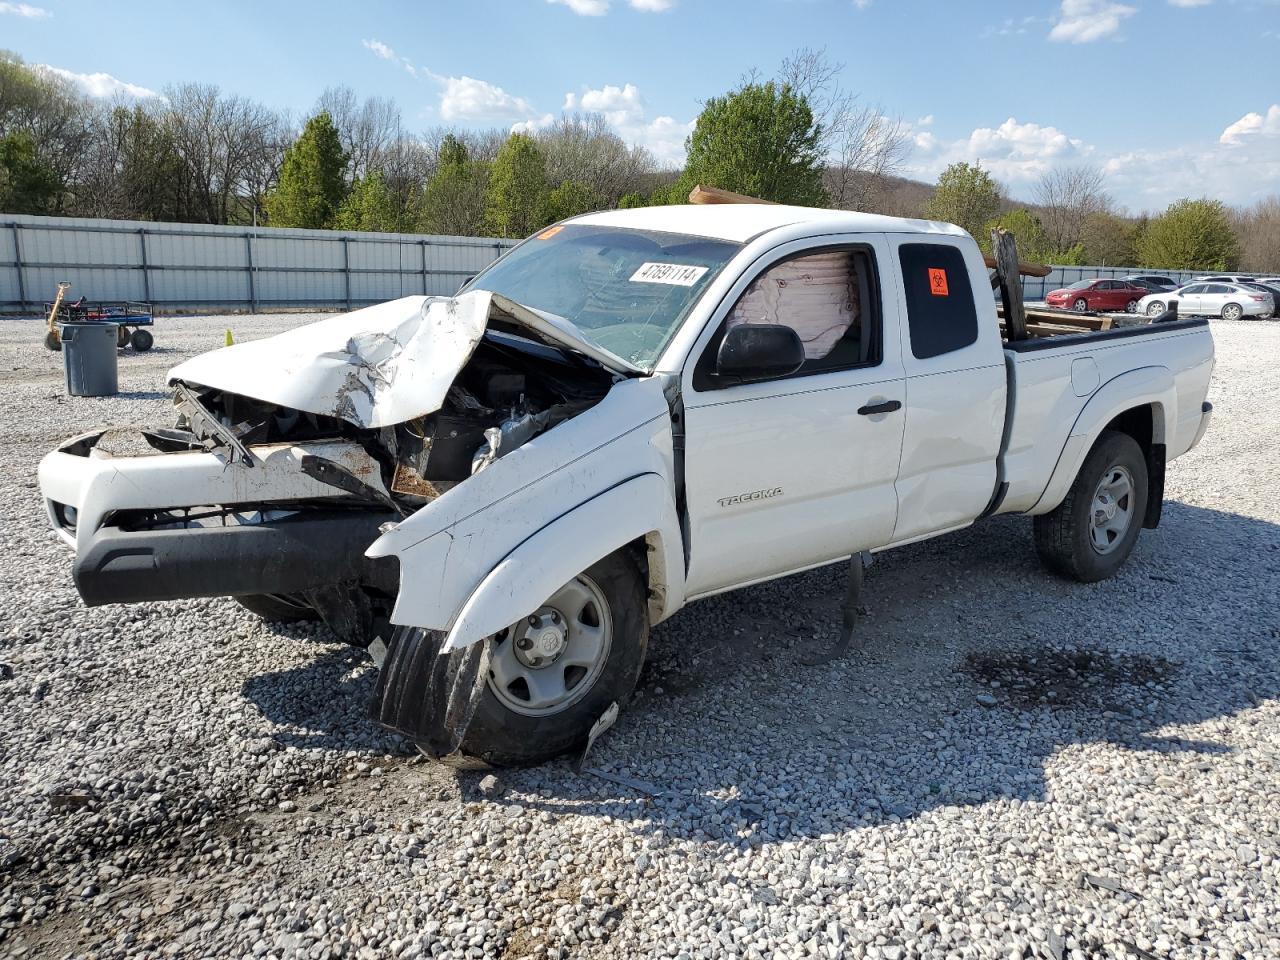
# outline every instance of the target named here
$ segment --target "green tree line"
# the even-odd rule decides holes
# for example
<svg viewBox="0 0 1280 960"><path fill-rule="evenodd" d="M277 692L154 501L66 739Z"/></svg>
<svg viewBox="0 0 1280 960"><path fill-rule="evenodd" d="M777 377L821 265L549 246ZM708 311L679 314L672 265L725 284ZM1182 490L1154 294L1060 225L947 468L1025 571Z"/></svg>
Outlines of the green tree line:
<svg viewBox="0 0 1280 960"><path fill-rule="evenodd" d="M687 141L683 168L664 169L646 149L625 144L600 114L571 114L533 132L437 130L406 132L394 102L377 98L360 99L347 87L328 88L302 121L212 86L185 83L145 101L94 101L61 78L0 52L0 209L6 212L213 223L260 223L289 227L519 238L584 211L686 202L692 186L703 184L778 202L924 217L960 224L986 247L992 228L1005 227L1016 235L1024 257L1042 262L1207 270L1244 269L1280 272L1280 196L1237 211L1211 199L1182 198L1155 216L1129 216L1110 202L1101 170L1085 166L1052 169L1035 186L1030 203L1016 203L981 164L953 163L931 188L894 177L906 154L907 128L835 85L839 68L821 51L801 50L786 60L775 78L746 77L732 90L706 100ZM921 187L915 199L903 199L902 185Z"/></svg>

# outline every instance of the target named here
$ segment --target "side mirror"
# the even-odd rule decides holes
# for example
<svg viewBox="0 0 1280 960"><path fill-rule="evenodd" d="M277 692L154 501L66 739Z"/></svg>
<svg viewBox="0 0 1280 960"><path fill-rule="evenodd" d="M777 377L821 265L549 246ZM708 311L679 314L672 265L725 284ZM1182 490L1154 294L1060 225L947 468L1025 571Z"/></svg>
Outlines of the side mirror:
<svg viewBox="0 0 1280 960"><path fill-rule="evenodd" d="M718 350L716 371L718 375L739 380L761 380L786 376L796 371L805 361L804 346L795 330L785 325L771 324L741 324L728 329Z"/></svg>

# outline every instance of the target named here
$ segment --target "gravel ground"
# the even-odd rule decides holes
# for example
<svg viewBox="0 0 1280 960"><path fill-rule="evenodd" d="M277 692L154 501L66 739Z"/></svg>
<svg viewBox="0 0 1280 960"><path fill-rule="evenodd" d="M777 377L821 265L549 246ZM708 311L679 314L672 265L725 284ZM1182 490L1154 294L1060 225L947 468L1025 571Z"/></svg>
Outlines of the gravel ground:
<svg viewBox="0 0 1280 960"><path fill-rule="evenodd" d="M860 651L835 667L804 668L800 656L835 637L843 576L836 567L695 604L655 631L638 700L593 751L591 765L613 776L647 782L659 796L559 764L487 777L424 763L364 717L375 674L362 655L334 643L325 630L264 624L226 600L84 609L71 586L68 554L46 529L34 477L38 459L61 438L102 423L169 422L163 371L183 357L220 344L226 326L243 340L302 322L299 316L162 319L153 354L121 354L121 396L97 400L64 397L58 358L40 347L38 323L0 320L0 596L0 954L17 957L869 957L1274 958L1280 955L1280 498L1280 324L1213 324L1220 354L1212 393L1217 419L1202 445L1170 469L1165 519L1114 581L1086 587L1041 573L1025 519L999 518L954 536L884 554L870 572Z"/></svg>

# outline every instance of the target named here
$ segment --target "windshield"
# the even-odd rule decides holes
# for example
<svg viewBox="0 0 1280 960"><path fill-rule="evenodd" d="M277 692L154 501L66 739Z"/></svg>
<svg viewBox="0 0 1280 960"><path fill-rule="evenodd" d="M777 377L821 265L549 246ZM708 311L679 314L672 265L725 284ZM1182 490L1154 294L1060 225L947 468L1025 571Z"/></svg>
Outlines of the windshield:
<svg viewBox="0 0 1280 960"><path fill-rule="evenodd" d="M1095 282L1091 280L1081 280L1070 285L1065 289L1074 290L1079 290L1089 288Z"/></svg>
<svg viewBox="0 0 1280 960"><path fill-rule="evenodd" d="M527 240L476 277L467 287L499 293L522 305L570 320L594 343L644 369L651 369L692 305L728 261L742 248L740 244L679 234L598 226L566 224L552 227Z"/></svg>

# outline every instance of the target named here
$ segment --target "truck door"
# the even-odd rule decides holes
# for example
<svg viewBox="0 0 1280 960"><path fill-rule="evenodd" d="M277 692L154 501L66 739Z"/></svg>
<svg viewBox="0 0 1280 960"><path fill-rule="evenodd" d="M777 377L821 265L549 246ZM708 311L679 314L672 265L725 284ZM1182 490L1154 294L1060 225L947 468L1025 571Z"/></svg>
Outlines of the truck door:
<svg viewBox="0 0 1280 960"><path fill-rule="evenodd" d="M997 313L987 274L976 245L947 236L902 235L892 238L892 263L898 274L894 287L904 319L900 332L906 383L907 414L897 486L899 507L893 542L908 541L967 524L979 517L997 489L997 468L1004 430L1007 384Z"/></svg>
<svg viewBox="0 0 1280 960"><path fill-rule="evenodd" d="M889 542L897 508L895 485L905 417L897 298L893 292L888 248L883 236L858 236L789 242L765 255L739 279L703 331L684 370L686 507L690 556L686 590L690 598L826 562ZM727 329L738 323L777 323L793 327L805 345L806 361L798 371L783 378L751 383L727 382L716 373L717 351Z"/></svg>

